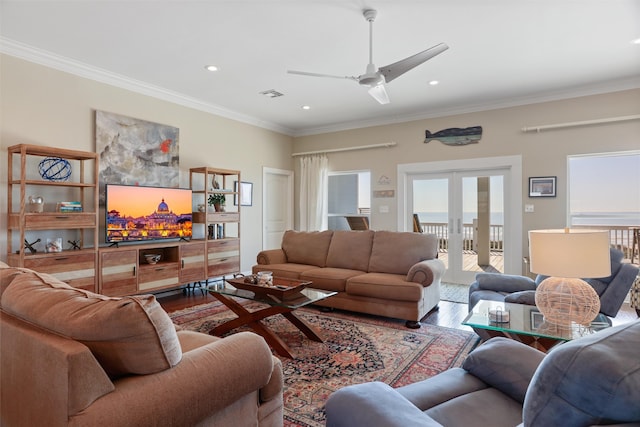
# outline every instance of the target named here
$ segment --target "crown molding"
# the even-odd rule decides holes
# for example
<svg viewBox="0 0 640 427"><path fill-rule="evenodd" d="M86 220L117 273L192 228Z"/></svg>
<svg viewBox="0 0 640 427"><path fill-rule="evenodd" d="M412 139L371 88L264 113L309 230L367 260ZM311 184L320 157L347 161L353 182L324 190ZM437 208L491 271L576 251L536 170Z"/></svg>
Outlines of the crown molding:
<svg viewBox="0 0 640 427"><path fill-rule="evenodd" d="M15 57L84 78L107 84L141 94L226 118L290 136L295 132L291 129L231 110L157 86L93 66L12 40L4 37L0 37L0 53Z"/></svg>
<svg viewBox="0 0 640 427"><path fill-rule="evenodd" d="M640 77L636 77L598 84L515 98L502 99L470 105L447 108L430 109L411 114L339 123L316 127L293 129L234 111L154 85L77 61L0 36L0 53L12 56L84 78L96 81L180 105L265 129L293 137L299 137L408 122L520 106L640 88Z"/></svg>
<svg viewBox="0 0 640 427"><path fill-rule="evenodd" d="M307 128L295 131L291 136L298 137L352 130L362 128L395 124L478 112L502 109L582 97L635 89L640 88L640 76L615 81L550 92L529 96L496 100L492 102L483 102L478 104L447 108L439 108L435 110L427 110L417 113L398 116L347 122L312 128Z"/></svg>

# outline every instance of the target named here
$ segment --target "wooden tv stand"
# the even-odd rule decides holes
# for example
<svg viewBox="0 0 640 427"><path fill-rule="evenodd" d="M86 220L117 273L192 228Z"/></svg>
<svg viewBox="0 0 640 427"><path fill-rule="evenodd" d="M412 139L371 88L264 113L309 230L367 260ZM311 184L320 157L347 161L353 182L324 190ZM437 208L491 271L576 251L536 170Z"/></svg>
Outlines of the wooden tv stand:
<svg viewBox="0 0 640 427"><path fill-rule="evenodd" d="M167 289L177 288L181 285L207 279L207 242L203 240L192 240L190 241L170 241L141 244L123 244L118 247L108 247L100 248L98 252L98 259L99 293L110 296L119 296L146 293ZM160 254L160 260L155 264L148 264L145 255Z"/></svg>

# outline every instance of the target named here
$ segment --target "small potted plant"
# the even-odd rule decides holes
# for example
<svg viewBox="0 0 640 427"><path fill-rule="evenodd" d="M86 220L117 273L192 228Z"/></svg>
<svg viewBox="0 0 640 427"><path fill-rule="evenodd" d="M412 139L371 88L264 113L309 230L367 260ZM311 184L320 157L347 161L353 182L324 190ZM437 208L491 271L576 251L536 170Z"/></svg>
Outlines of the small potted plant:
<svg viewBox="0 0 640 427"><path fill-rule="evenodd" d="M208 198L208 205L210 206L214 206L215 211L218 212L224 212L224 206L226 202L225 194L221 194L217 193L215 194L210 194Z"/></svg>

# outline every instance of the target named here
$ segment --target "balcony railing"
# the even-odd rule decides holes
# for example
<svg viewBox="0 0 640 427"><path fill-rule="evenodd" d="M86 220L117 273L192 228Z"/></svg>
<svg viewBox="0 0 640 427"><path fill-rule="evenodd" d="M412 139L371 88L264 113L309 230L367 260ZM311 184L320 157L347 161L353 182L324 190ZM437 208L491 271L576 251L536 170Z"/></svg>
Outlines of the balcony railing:
<svg viewBox="0 0 640 427"><path fill-rule="evenodd" d="M611 246L622 251L624 254L624 258L626 261L630 261L633 255L632 251L635 250L636 253L634 259L634 263L636 264L640 263L640 254L638 254L639 249L637 241L634 249L633 246L633 232L634 228L627 226L605 226L599 225L597 226L574 226L574 228L608 230L609 232Z"/></svg>
<svg viewBox="0 0 640 427"><path fill-rule="evenodd" d="M633 242L633 228L626 226L607 226L599 225L597 226L577 226L574 228L584 228L605 230L609 231L611 246L616 248L622 251L624 255L624 262L630 262L632 258ZM447 223L420 222L425 233L435 234L439 239L439 250L442 252L447 252L449 248L448 239L449 232ZM490 250L494 252L500 252L504 250L503 241L503 225L490 225ZM474 241L475 237L473 224L468 223L463 225L463 251L476 251ZM635 249L636 253L633 259L635 264L640 264L640 249L637 241Z"/></svg>
<svg viewBox="0 0 640 427"><path fill-rule="evenodd" d="M421 223L424 233L435 234L439 239L439 249L444 252L448 251L448 232L449 234L447 223L434 223L429 222L425 223ZM503 225L490 225L490 251L503 251L503 241L502 237ZM463 224L463 228L462 232L463 236L463 251L475 251L476 249L474 242L475 240L475 229L473 224Z"/></svg>

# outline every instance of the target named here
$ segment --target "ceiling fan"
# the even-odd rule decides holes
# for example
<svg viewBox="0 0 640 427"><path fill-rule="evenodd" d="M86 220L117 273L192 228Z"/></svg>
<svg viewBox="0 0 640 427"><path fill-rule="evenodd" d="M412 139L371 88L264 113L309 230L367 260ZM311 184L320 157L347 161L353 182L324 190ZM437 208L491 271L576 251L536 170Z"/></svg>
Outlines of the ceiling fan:
<svg viewBox="0 0 640 427"><path fill-rule="evenodd" d="M441 43L416 54L386 66L381 67L377 69L373 63L373 23L377 15L377 11L373 9L367 9L362 12L365 20L369 22L369 61L365 73L359 76L343 76L313 73L301 71L288 70L288 73L316 77L323 77L343 79L348 79L356 81L361 85L370 87L369 94L381 104L388 104L390 101L384 85L390 82L405 73L450 48L446 44Z"/></svg>

